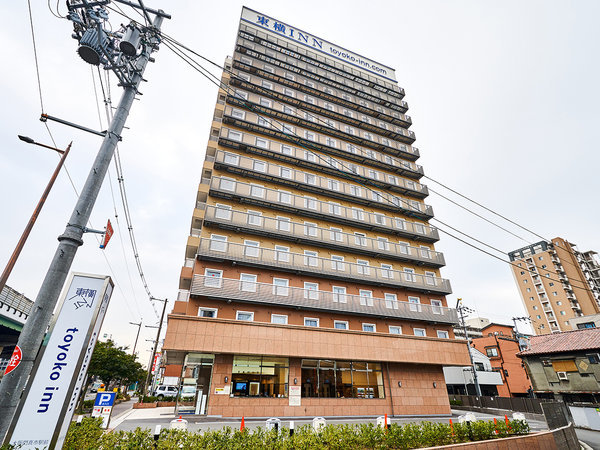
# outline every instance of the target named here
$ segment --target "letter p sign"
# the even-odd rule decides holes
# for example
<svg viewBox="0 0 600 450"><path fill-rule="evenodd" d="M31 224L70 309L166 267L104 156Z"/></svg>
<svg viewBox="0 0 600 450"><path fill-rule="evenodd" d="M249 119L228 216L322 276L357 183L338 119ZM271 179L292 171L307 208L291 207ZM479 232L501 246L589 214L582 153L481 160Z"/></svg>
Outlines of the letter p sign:
<svg viewBox="0 0 600 450"><path fill-rule="evenodd" d="M116 395L116 393L112 392L103 392L97 394L94 406L102 406L100 407L112 406L114 402Z"/></svg>

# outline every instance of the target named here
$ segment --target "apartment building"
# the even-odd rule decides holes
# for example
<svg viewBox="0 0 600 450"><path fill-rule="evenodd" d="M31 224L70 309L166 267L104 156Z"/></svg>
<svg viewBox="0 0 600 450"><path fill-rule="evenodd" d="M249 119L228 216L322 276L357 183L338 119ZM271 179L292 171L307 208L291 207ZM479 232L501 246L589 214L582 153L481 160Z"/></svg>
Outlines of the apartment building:
<svg viewBox="0 0 600 450"><path fill-rule="evenodd" d="M164 376L180 378L179 412L228 416L401 415L450 413L442 366L463 366L470 360L464 342L455 341L452 328L457 322L456 310L447 307L445 295L451 292L450 283L439 274L445 257L434 248L439 232L428 224L434 213L426 203L427 187L420 182L424 169L416 163L419 157L403 90L396 82L394 70L266 15L243 8L233 56L227 60L216 104L181 275L179 296L169 317L163 349L166 359Z"/></svg>
<svg viewBox="0 0 600 450"><path fill-rule="evenodd" d="M600 312L600 264L594 251L580 252L575 245L561 238L555 238L550 242L542 241L509 253L509 259L513 262L512 271L524 305L530 316L535 334L546 334L555 332L572 330L571 320L578 317L592 315Z"/></svg>

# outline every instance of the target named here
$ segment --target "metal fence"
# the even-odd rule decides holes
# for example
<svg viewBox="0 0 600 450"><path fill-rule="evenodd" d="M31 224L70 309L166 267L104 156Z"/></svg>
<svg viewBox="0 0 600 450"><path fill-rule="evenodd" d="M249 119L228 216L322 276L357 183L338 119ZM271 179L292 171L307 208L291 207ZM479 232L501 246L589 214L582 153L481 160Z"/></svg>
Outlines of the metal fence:
<svg viewBox="0 0 600 450"><path fill-rule="evenodd" d="M449 395L450 401L461 401L460 406L467 407L485 408L500 409L527 413L544 414L541 403L552 403L552 401L545 399L522 397L496 397L482 396L460 395Z"/></svg>

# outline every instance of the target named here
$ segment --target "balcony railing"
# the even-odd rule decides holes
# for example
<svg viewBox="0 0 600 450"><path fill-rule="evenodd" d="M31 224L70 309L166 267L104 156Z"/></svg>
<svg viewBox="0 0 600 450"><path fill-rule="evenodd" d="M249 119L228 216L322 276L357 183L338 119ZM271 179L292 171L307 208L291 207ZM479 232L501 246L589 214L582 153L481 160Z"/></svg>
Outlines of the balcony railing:
<svg viewBox="0 0 600 450"><path fill-rule="evenodd" d="M335 311L347 313L423 321L453 324L458 324L457 314L455 309L445 307L410 303L401 301L322 291L275 285L271 284L194 275L190 295L222 299L273 305L281 305L314 310Z"/></svg>
<svg viewBox="0 0 600 450"><path fill-rule="evenodd" d="M242 229L253 234L271 236L290 241L297 241L321 247L334 248L354 253L367 254L376 257L386 257L436 267L440 267L445 265L443 254L424 247L417 247L404 245L386 240L370 238L362 235L357 235L310 225L273 218L225 208L206 205L204 219L206 225L215 225L227 229Z"/></svg>
<svg viewBox="0 0 600 450"><path fill-rule="evenodd" d="M306 190L332 192L332 182L336 182L339 189L333 192L353 196L352 190L359 190L364 197L368 196L370 191L356 184L342 182L329 178L312 174L308 174L304 171L292 169L287 167L228 152L218 151L215 157L215 167L228 169L232 171L246 173L250 172L256 178L269 180L274 179L281 183L287 184L300 185ZM369 172L365 171L364 175L353 174L354 178L365 178L362 184L375 184L374 189L381 188L420 198L428 197L428 190L426 186L411 180L395 177L395 184L391 184L384 179L384 174L373 171L373 178L366 176ZM347 169L343 169L341 163L334 159L313 154L315 163L328 169L338 176L345 176L350 173ZM269 146L270 142L266 140L266 145ZM340 169L337 174L335 168ZM344 162L344 166L349 165Z"/></svg>
<svg viewBox="0 0 600 450"><path fill-rule="evenodd" d="M387 268L377 267L348 262L341 260L323 258L315 255L294 253L268 248L259 247L213 239L201 239L196 256L201 259L228 260L257 267L269 267L278 270L304 273L319 277L352 281L359 280L364 283L391 286L398 288L404 288L416 291L449 294L451 290L449 281L432 275L424 275Z"/></svg>
<svg viewBox="0 0 600 450"><path fill-rule="evenodd" d="M334 205L314 198L306 197L246 183L228 180L223 181L220 177L213 177L210 181L210 195L217 197L231 199L240 198L245 203L271 207L279 211L283 211L310 217L315 217L338 223L369 229L395 233L408 236L414 239L432 242L439 240L439 234L437 229L421 223L407 221L401 217L393 217L338 205ZM402 213L410 216L417 214L411 211Z"/></svg>
<svg viewBox="0 0 600 450"><path fill-rule="evenodd" d="M211 191L215 190L229 192L225 197L239 196L253 198L260 203L284 203L293 208L306 208L316 210L320 209L323 214L352 217L353 211L359 211L336 203L314 200L320 203L320 207L305 206L306 197L293 194L285 190L278 190L265 188L258 185L243 183L236 180L218 177L213 177L211 181ZM373 200L366 198L364 189L360 192L356 192L357 196L347 195L354 202L360 205L365 205L395 212L403 215L426 219L433 217L433 212L431 207L418 202L411 203L401 198L389 195L385 199L382 195ZM386 219L383 214L376 215L374 224ZM357 220L362 220L358 212Z"/></svg>
<svg viewBox="0 0 600 450"><path fill-rule="evenodd" d="M1 307L7 310L14 309L14 311L24 314L28 316L31 312L34 302L30 300L22 294L8 286L4 286L0 293L0 307Z"/></svg>

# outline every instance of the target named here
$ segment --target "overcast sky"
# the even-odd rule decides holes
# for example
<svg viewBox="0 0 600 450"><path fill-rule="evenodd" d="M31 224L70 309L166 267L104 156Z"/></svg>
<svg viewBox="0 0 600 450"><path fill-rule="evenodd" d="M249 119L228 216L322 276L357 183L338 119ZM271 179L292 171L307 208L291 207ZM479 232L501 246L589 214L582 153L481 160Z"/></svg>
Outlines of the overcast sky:
<svg viewBox="0 0 600 450"><path fill-rule="evenodd" d="M469 1L272 2L264 1L193 2L172 0L162 3L146 0L147 7L163 8L174 17L163 24L163 31L220 64L233 50L241 7L245 5L396 69L399 85L404 88L425 173L548 238L560 236L578 244L581 250L600 249L598 198L598 127L600 30L597 25L600 9L598 2L516 1L495 2ZM175 299L217 89L163 47L147 70L140 100L134 103L120 149L129 204L142 265L153 296ZM26 2L5 2L2 9L5 20L0 32L4 69L0 71L1 113L0 187L3 217L0 238L0 265L5 265L59 158L55 153L17 141L16 134L28 135L42 143L52 143L39 117L41 111ZM132 254L113 167L92 214L92 226L102 228L110 217L116 232L107 250L101 251L94 235L86 235L71 270L111 275L117 284L103 329L121 345L132 346L137 328L127 323L143 318L145 324L155 325L158 321L141 284ZM71 22L53 17L45 0L32 0L45 113L97 129L106 129L103 110L99 121L90 66L77 57ZM447 263L441 275L451 280L454 292L447 300L453 306L459 296L482 316L504 322L525 313L508 265L442 234L436 249L444 252ZM7 284L34 300L77 197L66 174L62 172ZM440 220L506 252L540 239L503 222L524 241L484 222L432 193L426 200ZM74 143L66 165L76 188L81 189L100 143L100 138L54 123L49 125L59 147ZM144 365L148 358L154 329L145 329L139 343ZM117 104L121 89L112 85L112 103ZM124 20L111 12L114 28ZM437 192L440 187L422 180Z"/></svg>

